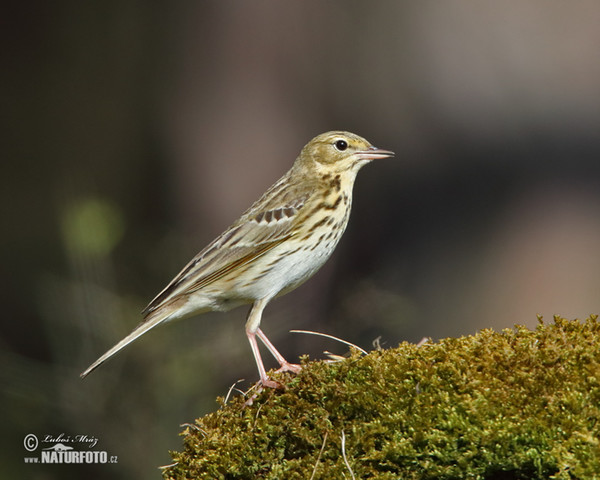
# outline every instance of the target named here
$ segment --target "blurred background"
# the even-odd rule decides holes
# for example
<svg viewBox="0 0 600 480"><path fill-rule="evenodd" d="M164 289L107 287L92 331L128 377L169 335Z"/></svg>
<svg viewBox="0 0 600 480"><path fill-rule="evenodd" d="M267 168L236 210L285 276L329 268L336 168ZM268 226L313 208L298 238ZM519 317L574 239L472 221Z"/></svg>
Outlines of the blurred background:
<svg viewBox="0 0 600 480"><path fill-rule="evenodd" d="M396 158L374 162L358 174L351 223L331 261L306 285L269 305L263 318L264 330L290 361L305 353L320 359L324 349L343 355L345 346L316 337L288 333L293 328L332 333L369 350L377 337L382 346L475 333L479 329L537 325L536 315L581 318L600 311L600 5L596 2L450 2L267 1L147 2L124 0L117 2L14 2L5 6L2 21L2 249L4 297L1 330L1 461L6 478L54 479L81 476L92 479L159 478L158 466L171 463L168 450L181 449L180 425L219 408L214 399L240 378L243 390L259 377L244 333L245 307L169 325L148 333L82 382L78 373L140 322L140 311L188 260L224 229L290 167L303 145L316 134L336 128L356 132L380 147L396 151ZM114 465L25 465L23 439L29 433L97 436L97 449L119 457Z"/></svg>

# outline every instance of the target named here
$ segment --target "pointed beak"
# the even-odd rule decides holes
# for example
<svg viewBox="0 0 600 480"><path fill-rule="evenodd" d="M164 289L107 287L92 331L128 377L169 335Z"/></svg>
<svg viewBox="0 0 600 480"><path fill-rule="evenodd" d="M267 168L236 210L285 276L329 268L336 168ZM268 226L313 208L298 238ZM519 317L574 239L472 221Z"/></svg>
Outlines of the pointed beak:
<svg viewBox="0 0 600 480"><path fill-rule="evenodd" d="M367 160L371 160L383 158L394 157L395 153L391 151L377 148L378 147L371 146L366 150L357 152L357 155L362 159Z"/></svg>

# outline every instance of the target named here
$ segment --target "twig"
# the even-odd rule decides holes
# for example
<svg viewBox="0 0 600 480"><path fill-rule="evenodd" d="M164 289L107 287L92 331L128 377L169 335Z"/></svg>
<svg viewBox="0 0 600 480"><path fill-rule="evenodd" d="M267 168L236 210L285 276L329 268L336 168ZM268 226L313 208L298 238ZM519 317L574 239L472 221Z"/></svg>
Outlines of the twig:
<svg viewBox="0 0 600 480"><path fill-rule="evenodd" d="M314 477L321 457L324 450L328 434L327 430L324 436L323 443L321 448L317 459L310 478L309 480L313 480Z"/></svg>
<svg viewBox="0 0 600 480"><path fill-rule="evenodd" d="M189 423L180 424L180 427L185 427L194 429L200 432L206 437L208 436L206 432L201 428L197 425Z"/></svg>
<svg viewBox="0 0 600 480"><path fill-rule="evenodd" d="M326 337L337 341L353 347L357 349L367 356L368 352L354 344L350 342L341 339L332 335L322 333L318 332L303 330L290 330L291 333L300 333L309 334Z"/></svg>
<svg viewBox="0 0 600 480"><path fill-rule="evenodd" d="M229 389L227 394L224 400L224 405L226 405L231 394L237 384L243 381L244 381L244 379L240 379L232 384ZM245 393L236 388L236 390L243 394Z"/></svg>
<svg viewBox="0 0 600 480"><path fill-rule="evenodd" d="M344 462L351 475L352 479L355 480L355 477L350 465L347 459L345 449L345 434L343 429L341 435L341 440L342 454Z"/></svg>
<svg viewBox="0 0 600 480"><path fill-rule="evenodd" d="M332 353L326 350L323 353L328 357L330 358L324 361L327 363L334 363L343 361L347 359L347 357L342 356L335 354Z"/></svg>
<svg viewBox="0 0 600 480"><path fill-rule="evenodd" d="M379 336L375 338L372 343L373 347L377 350L382 350L381 344L381 340L382 336Z"/></svg>

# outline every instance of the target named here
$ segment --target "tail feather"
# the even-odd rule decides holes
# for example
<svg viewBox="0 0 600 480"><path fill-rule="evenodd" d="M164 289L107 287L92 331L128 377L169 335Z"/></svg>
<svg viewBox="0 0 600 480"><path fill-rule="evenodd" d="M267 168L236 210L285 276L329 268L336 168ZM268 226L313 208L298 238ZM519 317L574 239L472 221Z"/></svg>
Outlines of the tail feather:
<svg viewBox="0 0 600 480"><path fill-rule="evenodd" d="M169 318L170 315L166 315L156 310L155 315L151 315L141 323L128 335L110 349L88 367L85 371L80 374L81 379L85 377L107 360L129 344L148 331Z"/></svg>

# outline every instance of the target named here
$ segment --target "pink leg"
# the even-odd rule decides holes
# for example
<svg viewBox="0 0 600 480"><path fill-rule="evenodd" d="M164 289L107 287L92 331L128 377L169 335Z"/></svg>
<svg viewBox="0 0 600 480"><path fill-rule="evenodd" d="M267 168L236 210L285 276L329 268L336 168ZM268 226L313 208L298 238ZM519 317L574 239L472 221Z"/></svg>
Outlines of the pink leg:
<svg viewBox="0 0 600 480"><path fill-rule="evenodd" d="M287 361L274 346L262 331L259 327L256 332L256 334L275 358L281 367L278 371L284 372L286 371L290 371L295 373L299 373L301 369L301 366L297 364L292 364Z"/></svg>
<svg viewBox="0 0 600 480"><path fill-rule="evenodd" d="M273 388L279 387L278 383L269 379L266 372L257 343L256 337L257 335L267 348L279 363L281 367L278 371L291 371L297 373L301 370L300 365L292 364L286 361L284 357L280 354L259 327L263 311L270 299L265 299L257 300L253 305L248 315L246 326L246 332L258 369L261 382L263 386Z"/></svg>
<svg viewBox="0 0 600 480"><path fill-rule="evenodd" d="M279 384L276 382L269 379L266 372L256 340L256 333L253 333L247 330L247 336L250 343L253 354L258 368L260 379L261 384L266 387L273 388L278 388Z"/></svg>

